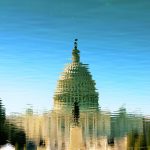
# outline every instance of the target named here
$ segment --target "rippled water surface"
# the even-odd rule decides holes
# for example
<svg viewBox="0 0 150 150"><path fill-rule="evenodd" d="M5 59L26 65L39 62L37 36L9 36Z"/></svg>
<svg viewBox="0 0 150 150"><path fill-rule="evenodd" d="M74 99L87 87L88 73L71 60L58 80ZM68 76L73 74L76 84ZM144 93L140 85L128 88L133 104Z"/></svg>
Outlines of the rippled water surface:
<svg viewBox="0 0 150 150"><path fill-rule="evenodd" d="M4 0L0 0L0 104L0 150L5 145L7 150L9 146L18 150L26 149L31 150L37 149L40 150L150 150L150 91L150 17L150 0L77 0L73 1L67 0ZM58 78L60 71L61 73L60 78ZM61 68L64 68L62 72Z"/></svg>
<svg viewBox="0 0 150 150"><path fill-rule="evenodd" d="M4 126L1 121L1 131L0 129L1 136L0 145L5 141L5 137L8 142L16 147L16 149L23 149L24 146L28 150L34 150L38 149L45 150L99 150L131 150L135 149L140 150L150 150L150 118L137 114L131 114L127 113L125 108L121 108L117 113L112 114L106 111L96 110L89 110L83 111L78 113L76 107L74 107L72 113L59 111L54 110L40 114L35 113L32 109L27 109L26 113L22 114L13 114L7 117L7 121L5 121ZM1 115L1 120L3 120L4 115Z"/></svg>

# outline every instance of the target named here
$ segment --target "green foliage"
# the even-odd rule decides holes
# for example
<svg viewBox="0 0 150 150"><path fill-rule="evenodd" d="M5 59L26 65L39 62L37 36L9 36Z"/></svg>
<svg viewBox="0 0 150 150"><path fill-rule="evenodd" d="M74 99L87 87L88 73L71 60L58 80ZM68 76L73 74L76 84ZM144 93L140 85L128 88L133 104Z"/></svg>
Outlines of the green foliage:
<svg viewBox="0 0 150 150"><path fill-rule="evenodd" d="M0 125L3 125L5 121L5 110L2 104L2 100L0 98Z"/></svg>
<svg viewBox="0 0 150 150"><path fill-rule="evenodd" d="M0 145L3 145L7 143L8 136L5 126L5 117L6 119L5 114L5 110L2 104L2 100L0 98Z"/></svg>
<svg viewBox="0 0 150 150"><path fill-rule="evenodd" d="M9 124L8 127L9 137L9 141L12 145L16 145L16 143L19 147L23 147L26 142L26 137L25 132L21 129L17 127L13 124Z"/></svg>
<svg viewBox="0 0 150 150"><path fill-rule="evenodd" d="M0 146L3 145L4 145L8 142L15 146L16 145L18 145L18 147L23 147L26 142L26 137L25 132L21 129L17 127L13 124L10 124L6 119L5 110L2 104L2 100L0 98Z"/></svg>

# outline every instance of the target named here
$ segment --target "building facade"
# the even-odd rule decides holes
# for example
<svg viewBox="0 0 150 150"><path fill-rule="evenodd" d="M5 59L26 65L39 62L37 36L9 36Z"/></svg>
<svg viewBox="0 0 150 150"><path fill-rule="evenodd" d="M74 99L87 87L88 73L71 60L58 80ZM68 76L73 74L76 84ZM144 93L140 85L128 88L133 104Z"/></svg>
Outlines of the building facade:
<svg viewBox="0 0 150 150"><path fill-rule="evenodd" d="M54 108L50 111L41 115L34 114L30 108L24 115L19 116L15 116L13 121L25 129L28 138L28 142L33 142L37 145L38 149L57 150L74 150L73 143L78 143L78 147L75 149L88 150L126 150L128 143L128 135L131 131L135 130L139 133L143 133L143 122L142 117L137 116L133 115L128 115L124 109L121 109L117 115L113 116L108 112L100 110L99 105L99 95L96 89L96 84L92 77L87 64L83 64L80 60L80 52L77 46L77 40L75 40L74 45L72 52L72 63L67 64L57 83L57 86L54 95ZM72 115L73 106L76 101L79 106L79 122L78 126L74 127L73 124L73 113Z"/></svg>

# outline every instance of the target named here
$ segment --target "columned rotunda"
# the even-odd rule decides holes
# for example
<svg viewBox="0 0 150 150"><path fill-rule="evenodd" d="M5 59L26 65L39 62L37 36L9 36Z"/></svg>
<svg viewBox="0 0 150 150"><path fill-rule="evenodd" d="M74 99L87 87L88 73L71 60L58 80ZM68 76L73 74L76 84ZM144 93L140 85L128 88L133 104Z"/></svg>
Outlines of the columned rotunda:
<svg viewBox="0 0 150 150"><path fill-rule="evenodd" d="M81 112L89 110L94 109L98 110L98 93L96 90L95 86L95 82L92 78L92 76L89 71L88 69L88 65L80 62L80 52L77 47L77 38L74 43L74 48L72 52L72 62L65 67L64 71L60 77L60 78L58 81L57 87L54 96L54 110L61 110L66 111L66 110L70 111L72 108L73 103L76 101L78 101L80 109Z"/></svg>

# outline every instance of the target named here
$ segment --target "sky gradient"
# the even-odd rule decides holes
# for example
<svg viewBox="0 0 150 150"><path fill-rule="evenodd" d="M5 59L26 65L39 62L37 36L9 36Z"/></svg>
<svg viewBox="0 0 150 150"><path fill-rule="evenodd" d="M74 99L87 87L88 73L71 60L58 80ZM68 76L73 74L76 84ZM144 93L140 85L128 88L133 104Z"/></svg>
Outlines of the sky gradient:
<svg viewBox="0 0 150 150"><path fill-rule="evenodd" d="M53 94L58 78L66 63L71 62L71 53L73 46L73 42L75 38L79 39L78 45L81 52L81 62L88 64L94 80L96 80L96 86L99 92L99 103L102 109L106 109L112 111L118 110L123 104L129 112L136 111L149 115L150 111L149 107L150 103L150 16L150 0L78 0L74 1L66 0L13 0L1 0L0 3L0 85L0 95L6 108L7 114L11 112L23 112L27 106L27 104L31 104L35 110L48 110L53 108Z"/></svg>

